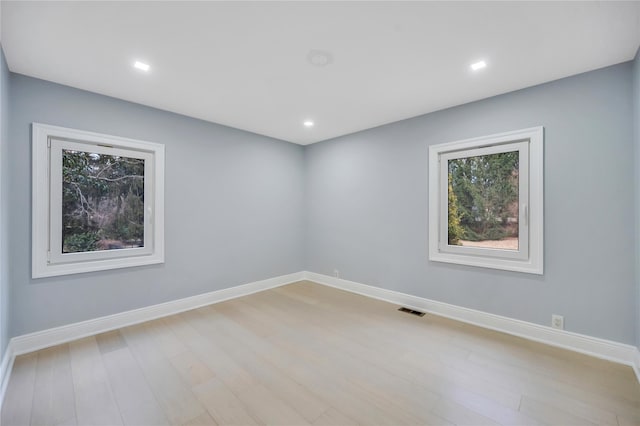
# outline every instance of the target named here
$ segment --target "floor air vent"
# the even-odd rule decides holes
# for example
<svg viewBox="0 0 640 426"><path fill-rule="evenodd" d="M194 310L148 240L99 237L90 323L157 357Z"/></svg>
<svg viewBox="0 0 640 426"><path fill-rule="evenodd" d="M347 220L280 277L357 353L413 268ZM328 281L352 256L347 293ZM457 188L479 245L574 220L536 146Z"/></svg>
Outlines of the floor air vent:
<svg viewBox="0 0 640 426"><path fill-rule="evenodd" d="M422 317L426 314L423 312L418 311L410 309L405 307L401 307L401 308L397 309L402 312Z"/></svg>

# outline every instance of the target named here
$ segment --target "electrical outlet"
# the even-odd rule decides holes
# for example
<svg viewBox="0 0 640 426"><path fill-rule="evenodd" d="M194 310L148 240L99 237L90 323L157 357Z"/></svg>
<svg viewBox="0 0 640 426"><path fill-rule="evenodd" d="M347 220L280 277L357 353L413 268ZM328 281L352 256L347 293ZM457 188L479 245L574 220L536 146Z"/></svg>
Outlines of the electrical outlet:
<svg viewBox="0 0 640 426"><path fill-rule="evenodd" d="M551 324L552 328L564 330L564 317L560 315L553 314L552 316L552 320Z"/></svg>
<svg viewBox="0 0 640 426"><path fill-rule="evenodd" d="M334 268L333 275L334 273L334 277L339 278L340 278L340 275L339 270L335 269Z"/></svg>

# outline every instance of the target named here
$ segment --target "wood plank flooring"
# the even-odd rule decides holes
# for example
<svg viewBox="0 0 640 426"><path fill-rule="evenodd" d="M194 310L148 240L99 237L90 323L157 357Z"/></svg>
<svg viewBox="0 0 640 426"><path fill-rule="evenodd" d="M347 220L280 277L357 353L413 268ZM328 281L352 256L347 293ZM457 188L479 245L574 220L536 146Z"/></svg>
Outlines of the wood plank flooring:
<svg viewBox="0 0 640 426"><path fill-rule="evenodd" d="M418 317L397 311L398 306L307 282L298 283L95 336L18 357L14 365L1 415L2 425L319 425L593 425L640 425L640 388L631 368L430 315Z"/></svg>

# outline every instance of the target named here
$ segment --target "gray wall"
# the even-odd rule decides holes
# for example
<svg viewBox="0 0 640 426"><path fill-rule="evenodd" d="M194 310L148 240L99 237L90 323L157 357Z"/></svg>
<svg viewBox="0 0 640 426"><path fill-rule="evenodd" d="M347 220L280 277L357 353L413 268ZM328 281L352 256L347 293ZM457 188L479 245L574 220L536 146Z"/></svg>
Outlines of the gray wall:
<svg viewBox="0 0 640 426"><path fill-rule="evenodd" d="M635 212L636 224L636 289L637 293L636 298L636 312L637 314L635 322L636 328L636 345L640 348L640 49L639 49L633 62L633 123L635 151L635 169L636 173L634 181L635 183L635 194L636 208Z"/></svg>
<svg viewBox="0 0 640 426"><path fill-rule="evenodd" d="M634 206L632 184L634 177L632 106L632 63L626 63L395 123L309 146L306 153L308 214L306 226L306 264L309 271L331 275L335 268L346 279L549 326L552 313L564 315L566 330L632 344L636 342L634 321L636 308ZM427 173L429 145L539 125L545 126L545 275L541 276L432 262L428 261L428 196Z"/></svg>
<svg viewBox="0 0 640 426"><path fill-rule="evenodd" d="M638 58L634 63L627 63L373 129L333 140L304 147L7 72L5 63L0 63L2 210L4 214L2 247L9 247L9 258L0 264L9 267L11 312L9 336L18 335L306 269L331 275L335 268L347 279L537 323L549 325L551 313L563 314L567 330L627 343L636 343L636 303L640 304L640 287L633 268L640 267L640 249L634 231L634 198L640 199L640 184L635 198L628 195L640 157L631 155L640 140L633 132L633 101L640 102ZM159 142L166 144L166 264L36 280L30 280L30 125L33 121ZM427 251L427 153L429 145L538 125L545 125L545 276L539 276L429 262Z"/></svg>
<svg viewBox="0 0 640 426"><path fill-rule="evenodd" d="M0 49L0 357L4 355L9 339L9 313L10 306L9 299L10 295L9 288L8 265L8 239L6 238L9 229L8 222L9 203L7 201L7 197L9 185L9 174L8 167L10 163L7 154L9 115L9 72L1 46Z"/></svg>
<svg viewBox="0 0 640 426"><path fill-rule="evenodd" d="M304 165L304 149L300 146L202 121L11 73L11 116L7 154L11 161L8 166L9 186L9 229L11 300L11 336L84 320L299 271L304 267L302 217ZM34 280L30 279L31 224L30 220L31 172L30 125L37 122L162 143L166 146L165 236L166 264Z"/></svg>

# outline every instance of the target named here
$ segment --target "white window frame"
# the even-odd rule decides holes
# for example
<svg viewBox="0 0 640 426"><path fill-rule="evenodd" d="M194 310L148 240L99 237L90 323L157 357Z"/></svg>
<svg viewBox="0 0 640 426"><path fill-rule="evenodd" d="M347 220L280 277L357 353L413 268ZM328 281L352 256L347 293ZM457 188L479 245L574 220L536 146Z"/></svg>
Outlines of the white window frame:
<svg viewBox="0 0 640 426"><path fill-rule="evenodd" d="M32 128L33 161L32 166L32 278L38 278L96 271L153 264L164 263L164 145L155 143L118 137L38 123L33 123ZM145 204L144 223L144 247L74 253L62 253L62 151L66 149L94 152L99 154L123 156L145 160L144 174L145 178L144 193Z"/></svg>
<svg viewBox="0 0 640 426"><path fill-rule="evenodd" d="M544 244L543 225L543 184L543 126L429 146L429 260L434 261L537 274L543 274L543 248ZM518 250L494 249L475 247L448 245L448 160L493 154L519 151L519 246Z"/></svg>

